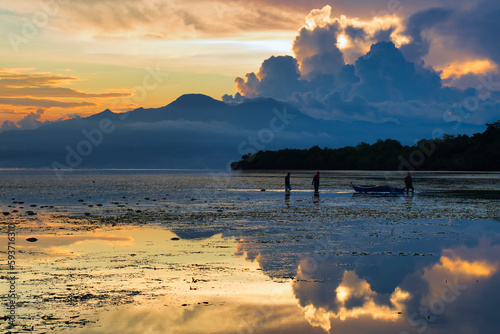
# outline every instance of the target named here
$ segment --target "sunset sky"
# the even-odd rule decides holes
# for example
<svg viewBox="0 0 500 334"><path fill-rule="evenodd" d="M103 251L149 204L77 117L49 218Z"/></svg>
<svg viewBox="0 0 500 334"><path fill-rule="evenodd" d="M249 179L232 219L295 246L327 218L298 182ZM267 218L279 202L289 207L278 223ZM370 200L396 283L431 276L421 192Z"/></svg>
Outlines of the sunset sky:
<svg viewBox="0 0 500 334"><path fill-rule="evenodd" d="M184 93L203 93L220 100L224 95L264 96L263 88L256 88L251 72L260 81L266 74L259 70L263 61L273 56L293 56L297 61L302 81L314 73L329 74L334 63L353 64L370 50L371 45L381 41L389 41L402 51L407 60L437 73L444 87L453 86L463 90L489 82L489 91L500 90L498 67L500 63L500 46L496 35L499 30L500 5L495 0L400 0L345 0L329 1L291 0L265 1L221 0L217 1L187 0L24 0L19 1L1 1L0 6L0 27L2 34L0 41L0 124L3 130L11 128L35 128L41 122L90 115L108 108L118 112L139 107L158 107L166 105ZM498 102L491 107L494 113L499 111ZM332 38L320 37L328 30ZM334 59L339 49L340 59Z"/></svg>

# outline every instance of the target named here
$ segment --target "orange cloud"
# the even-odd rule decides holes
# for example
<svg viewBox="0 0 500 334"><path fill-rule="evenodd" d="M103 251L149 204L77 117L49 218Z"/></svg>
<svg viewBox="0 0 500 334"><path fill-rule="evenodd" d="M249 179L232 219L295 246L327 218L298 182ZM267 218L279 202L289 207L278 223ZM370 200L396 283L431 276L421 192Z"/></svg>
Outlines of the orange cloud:
<svg viewBox="0 0 500 334"><path fill-rule="evenodd" d="M286 6L268 1L253 2L228 0L222 1L192 0L188 2L181 0L161 0L157 1L137 0L121 0L118 6L115 0L104 0L90 3L84 0L73 0L70 4L60 4L57 8L57 16L50 17L51 27L70 35L75 35L88 39L133 39L137 38L152 39L186 39L233 35L244 31L296 29L300 22L302 14L297 6ZM8 10L19 13L28 14L40 7L38 0L27 0L22 3L13 2L4 6Z"/></svg>
<svg viewBox="0 0 500 334"><path fill-rule="evenodd" d="M51 100L43 99L21 98L0 98L0 105L19 106L29 106L45 108L57 107L66 108L70 108L88 106L95 106L95 103L87 102L67 102Z"/></svg>
<svg viewBox="0 0 500 334"><path fill-rule="evenodd" d="M369 20L361 20L358 18L349 18L343 14L338 17L333 17L334 11L330 5L326 5L321 9L312 10L306 17L303 28L312 31L318 28L325 29L332 26L336 32L337 43L337 47L342 50L344 60L348 63L352 63L360 56L365 54L369 51L372 44L378 41L377 35L382 32L386 32L394 44L399 47L410 42L409 38L404 34L405 28L400 17L393 15L378 15L374 16ZM294 49L297 59L302 60L305 56L297 53L298 50Z"/></svg>
<svg viewBox="0 0 500 334"><path fill-rule="evenodd" d="M32 129L37 127L43 123L42 117L51 116L43 112L31 113L28 111L44 109L44 111L51 108L70 109L99 106L94 99L108 99L130 97L132 93L130 90L121 90L109 91L101 93L92 93L61 86L80 80L78 77L62 75L50 73L31 73L34 69L0 69L0 105L12 107L0 112L0 114L9 115L26 115L34 121L29 122L30 126L28 128ZM13 121L4 119L0 130L20 128L24 128L22 125L26 123L26 117L21 120L17 119ZM19 107L30 107L24 110L20 110Z"/></svg>
<svg viewBox="0 0 500 334"><path fill-rule="evenodd" d="M128 92L87 93L69 88L60 87L60 85L68 82L80 80L79 78L71 76L64 76L56 74L46 73L19 73L20 69L0 69L0 97L6 98L33 97L84 98L107 98L128 97L132 94ZM20 104L27 105L40 106L31 104ZM1 103L4 104L11 104L9 103Z"/></svg>
<svg viewBox="0 0 500 334"><path fill-rule="evenodd" d="M490 60L485 59L483 60L473 60L462 62L454 63L449 65L445 67L437 68L437 70L441 72L441 79L456 78L467 74L484 75L493 72L498 72L498 66Z"/></svg>
<svg viewBox="0 0 500 334"><path fill-rule="evenodd" d="M18 73L20 72L31 71L35 69L16 69L12 68L10 69L0 69L0 85L3 87L29 87L45 85L51 86L60 84L66 81L78 80L78 78L69 76L63 76L55 74L47 73Z"/></svg>
<svg viewBox="0 0 500 334"><path fill-rule="evenodd" d="M8 114L12 115L27 114L27 112L16 112L15 110L11 109L0 109L0 114Z"/></svg>
<svg viewBox="0 0 500 334"><path fill-rule="evenodd" d="M486 261L469 261L463 260L457 257L453 257L443 256L441 259L441 264L442 268L454 273L459 273L464 275L468 275L476 277L489 277L498 271L498 264L494 263L490 263Z"/></svg>
<svg viewBox="0 0 500 334"><path fill-rule="evenodd" d="M485 279L490 278L497 273L500 268L500 264L498 260L498 255L500 252L500 247L496 245L492 245L490 240L486 239L481 239L479 245L475 248L468 248L464 246L454 249L444 249L439 263L424 269L423 278L428 282L430 290L428 295L423 300L423 304L428 303L434 299L442 298L443 294L446 294L448 284L460 286L466 289L469 284L480 278Z"/></svg>

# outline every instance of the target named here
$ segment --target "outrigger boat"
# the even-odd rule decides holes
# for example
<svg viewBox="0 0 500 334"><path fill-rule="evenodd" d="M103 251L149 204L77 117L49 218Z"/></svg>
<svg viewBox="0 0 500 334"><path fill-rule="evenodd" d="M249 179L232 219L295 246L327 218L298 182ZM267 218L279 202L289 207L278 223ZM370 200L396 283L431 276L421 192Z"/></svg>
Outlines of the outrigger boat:
<svg viewBox="0 0 500 334"><path fill-rule="evenodd" d="M364 185L360 186L355 186L352 182L351 185L355 192L360 193L382 193L399 194L404 193L405 189L405 187L401 188L398 188L386 186L368 186Z"/></svg>

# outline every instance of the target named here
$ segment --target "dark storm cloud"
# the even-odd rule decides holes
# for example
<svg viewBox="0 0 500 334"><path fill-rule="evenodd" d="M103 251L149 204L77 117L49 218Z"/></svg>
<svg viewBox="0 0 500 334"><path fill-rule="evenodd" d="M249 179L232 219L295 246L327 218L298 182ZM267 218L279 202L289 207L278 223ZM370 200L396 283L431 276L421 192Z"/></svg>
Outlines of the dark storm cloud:
<svg viewBox="0 0 500 334"><path fill-rule="evenodd" d="M406 34L412 39L411 43L401 46L401 50L407 59L411 61L418 61L428 54L430 46L430 40L423 36L423 32L432 28L440 23L442 23L450 17L453 11L451 9L441 8L432 8L417 13L411 16L407 21Z"/></svg>
<svg viewBox="0 0 500 334"><path fill-rule="evenodd" d="M496 42L497 36L500 29L500 2L483 0L476 3L466 9L456 8L434 8L423 10L412 15L406 22L406 34L412 39L411 43L402 46L401 49L403 53L408 60L415 61L420 60L428 54L433 34L440 35L446 38L447 42L466 54L489 58L500 65L500 44ZM430 32L429 36L425 37L426 32Z"/></svg>
<svg viewBox="0 0 500 334"><path fill-rule="evenodd" d="M456 43L461 47L483 56L490 58L496 63L500 65L500 43L498 43L498 33L500 30L500 2L496 1L481 1L469 11L460 11L456 12L448 26L443 28L447 34L456 34Z"/></svg>

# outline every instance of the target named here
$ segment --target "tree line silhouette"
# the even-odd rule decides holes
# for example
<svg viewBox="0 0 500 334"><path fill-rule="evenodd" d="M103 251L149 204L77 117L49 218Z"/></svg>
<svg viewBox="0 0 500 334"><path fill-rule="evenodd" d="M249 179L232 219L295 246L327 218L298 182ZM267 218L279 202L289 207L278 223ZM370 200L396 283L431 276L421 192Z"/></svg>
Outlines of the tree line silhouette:
<svg viewBox="0 0 500 334"><path fill-rule="evenodd" d="M460 171L500 171L500 121L487 124L487 129L482 133L477 133L471 136L465 135L445 135L441 138L432 140L424 139L419 141L413 146L403 145L398 141L393 139L379 140L373 144L363 142L355 146L348 146L336 149L322 148L315 146L309 149L284 149L276 151L261 151L252 155L244 155L240 161L232 163L231 168L236 169L268 169L297 170L301 169L328 170L437 170Z"/></svg>

